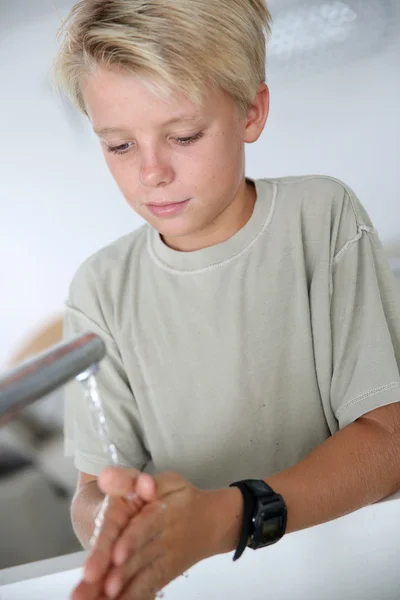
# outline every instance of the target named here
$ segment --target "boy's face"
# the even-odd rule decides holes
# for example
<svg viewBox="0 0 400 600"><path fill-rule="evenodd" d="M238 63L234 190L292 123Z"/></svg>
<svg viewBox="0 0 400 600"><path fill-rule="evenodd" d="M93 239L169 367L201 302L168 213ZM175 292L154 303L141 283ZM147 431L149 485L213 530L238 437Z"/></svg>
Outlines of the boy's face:
<svg viewBox="0 0 400 600"><path fill-rule="evenodd" d="M194 249L196 245L211 245L216 229L224 226L226 215L240 212L240 204L249 192L244 180L244 142L255 141L262 131L265 121L259 118L255 126L250 114L239 118L235 104L229 95L219 90L211 90L200 108L183 96L173 96L166 101L153 94L139 77L99 67L95 73L89 75L81 87L87 111L93 126L100 138L107 164L123 195L133 209L163 235L167 244L178 249ZM190 241L196 239L194 246Z"/></svg>

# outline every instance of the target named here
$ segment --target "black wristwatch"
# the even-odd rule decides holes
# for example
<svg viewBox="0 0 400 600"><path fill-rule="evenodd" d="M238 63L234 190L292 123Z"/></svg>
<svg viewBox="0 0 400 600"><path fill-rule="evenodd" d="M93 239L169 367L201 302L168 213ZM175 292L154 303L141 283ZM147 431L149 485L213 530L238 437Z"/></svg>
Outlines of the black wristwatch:
<svg viewBox="0 0 400 600"><path fill-rule="evenodd" d="M230 487L237 487L241 490L244 501L243 524L241 537L233 559L235 562L242 554L247 546L255 550L275 543L281 539L285 533L287 521L287 508L282 496L274 492L274 490L262 480L243 480L231 484Z"/></svg>

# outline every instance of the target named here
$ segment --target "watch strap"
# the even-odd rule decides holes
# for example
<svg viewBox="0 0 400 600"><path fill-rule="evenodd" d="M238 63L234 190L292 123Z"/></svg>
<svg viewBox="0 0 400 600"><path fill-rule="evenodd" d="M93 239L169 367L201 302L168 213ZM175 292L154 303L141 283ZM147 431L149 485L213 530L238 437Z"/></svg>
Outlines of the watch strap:
<svg viewBox="0 0 400 600"><path fill-rule="evenodd" d="M238 545L233 558L233 561L237 561L242 555L248 544L248 540L252 534L252 521L257 500L253 493L249 489L244 481L240 481L231 484L230 487L238 487L242 493L244 502L243 518L243 522L241 534Z"/></svg>
<svg viewBox="0 0 400 600"><path fill-rule="evenodd" d="M269 498L280 506L282 504L283 515L279 517L278 521L280 532L279 538L275 539L270 543L274 543L283 536L286 528L286 521L287 515L286 510L286 506L282 497L273 490L264 480L244 480L232 483L229 487L238 487L242 494L244 502L242 531L236 551L233 560L235 561L240 558L247 546L256 549L263 546L258 542L252 538L255 533L255 528L254 519L260 498Z"/></svg>

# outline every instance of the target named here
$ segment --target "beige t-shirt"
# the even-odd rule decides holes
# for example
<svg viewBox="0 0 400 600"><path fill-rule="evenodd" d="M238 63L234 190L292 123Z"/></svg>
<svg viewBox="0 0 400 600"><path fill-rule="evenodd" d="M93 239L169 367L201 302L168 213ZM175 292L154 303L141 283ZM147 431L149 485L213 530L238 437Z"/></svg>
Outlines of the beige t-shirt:
<svg viewBox="0 0 400 600"><path fill-rule="evenodd" d="M165 246L156 230L146 225L99 251L80 267L72 283L66 309L65 334L67 338L89 330L99 333L107 345L107 356L101 364L98 380L112 440L116 445L121 465L158 471L174 470L200 487L212 489L242 478L263 478L297 463L336 431L371 410L400 400L400 291L382 251L381 244L364 209L349 188L331 177L309 177L255 180L257 200L249 223L227 241L200 251L182 253ZM108 465L80 385L74 382L66 387L65 453L74 455L77 469L95 475Z"/></svg>

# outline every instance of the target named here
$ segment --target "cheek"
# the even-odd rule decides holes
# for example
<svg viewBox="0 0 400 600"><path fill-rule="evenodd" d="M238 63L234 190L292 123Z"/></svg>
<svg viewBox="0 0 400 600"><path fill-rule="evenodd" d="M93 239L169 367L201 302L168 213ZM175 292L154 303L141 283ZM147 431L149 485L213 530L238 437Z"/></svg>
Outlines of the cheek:
<svg viewBox="0 0 400 600"><path fill-rule="evenodd" d="M108 169L111 174L117 181L118 183L118 170L117 163L116 163L114 155L109 152L105 150L104 149L103 153L106 164Z"/></svg>
<svg viewBox="0 0 400 600"><path fill-rule="evenodd" d="M207 173L207 182L214 190L226 188L227 184L235 182L236 186L236 179L240 179L244 165L244 161L243 146L238 138L232 135L222 134L215 135L211 142L210 147L205 158L206 163L206 167L203 171L203 177Z"/></svg>
<svg viewBox="0 0 400 600"><path fill-rule="evenodd" d="M132 197L132 193L134 194L136 189L138 186L138 176L136 172L135 167L132 162L123 160L119 157L110 156L108 152L105 156L107 166L112 176L113 177L122 193L126 196L128 200Z"/></svg>
<svg viewBox="0 0 400 600"><path fill-rule="evenodd" d="M242 146L237 138L220 133L209 137L207 141L197 153L192 155L179 170L185 179L190 179L197 182L197 187L208 187L210 184L215 185L223 184L224 180L232 180L232 173L240 171L243 160L242 155Z"/></svg>

